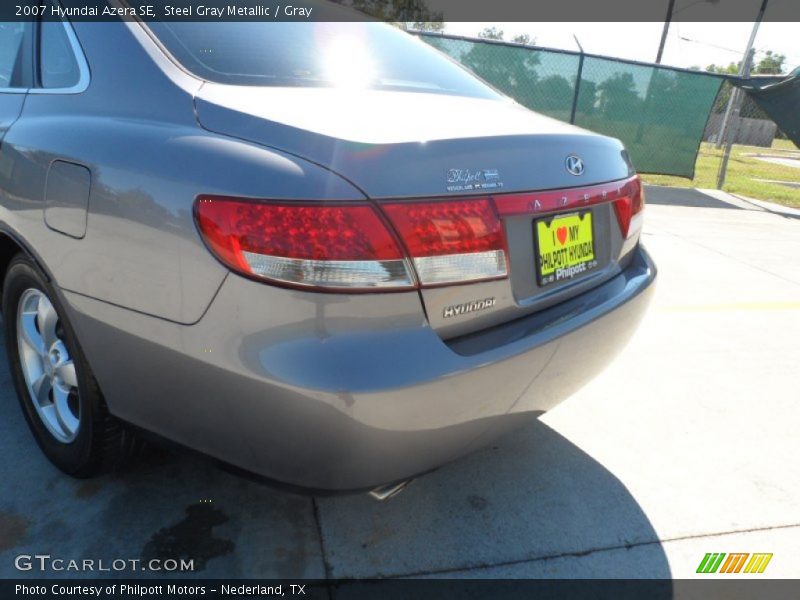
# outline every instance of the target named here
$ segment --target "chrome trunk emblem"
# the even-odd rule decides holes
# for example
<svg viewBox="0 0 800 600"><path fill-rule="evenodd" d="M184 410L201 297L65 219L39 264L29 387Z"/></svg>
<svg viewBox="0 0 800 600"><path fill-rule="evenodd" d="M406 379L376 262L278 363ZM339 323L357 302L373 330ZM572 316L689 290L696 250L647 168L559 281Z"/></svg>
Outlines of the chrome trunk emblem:
<svg viewBox="0 0 800 600"><path fill-rule="evenodd" d="M569 155L566 159L565 163L567 171L571 174L575 176L579 176L583 174L585 167L582 159L576 155Z"/></svg>

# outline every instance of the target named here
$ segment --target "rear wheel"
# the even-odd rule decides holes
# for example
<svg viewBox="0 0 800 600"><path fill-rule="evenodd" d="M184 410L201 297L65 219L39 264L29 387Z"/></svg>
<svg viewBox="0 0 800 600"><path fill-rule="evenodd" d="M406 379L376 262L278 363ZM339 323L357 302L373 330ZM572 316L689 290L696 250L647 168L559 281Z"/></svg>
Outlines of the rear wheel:
<svg viewBox="0 0 800 600"><path fill-rule="evenodd" d="M21 406L34 437L46 456L61 470L76 477L89 477L104 469L116 467L130 459L139 448L139 443L130 428L109 413L94 377L56 295L37 265L26 256L21 254L12 260L7 271L3 291L3 311L6 346L12 374Z"/></svg>

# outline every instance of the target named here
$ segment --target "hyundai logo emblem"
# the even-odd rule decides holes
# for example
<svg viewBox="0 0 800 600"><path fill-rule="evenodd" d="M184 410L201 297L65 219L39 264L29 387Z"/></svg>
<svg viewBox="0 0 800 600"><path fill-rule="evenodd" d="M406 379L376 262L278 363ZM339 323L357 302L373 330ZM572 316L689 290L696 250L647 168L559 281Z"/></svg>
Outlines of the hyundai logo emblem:
<svg viewBox="0 0 800 600"><path fill-rule="evenodd" d="M575 176L579 176L583 174L585 167L583 162L581 158L575 155L569 155L566 159L566 168L569 173Z"/></svg>

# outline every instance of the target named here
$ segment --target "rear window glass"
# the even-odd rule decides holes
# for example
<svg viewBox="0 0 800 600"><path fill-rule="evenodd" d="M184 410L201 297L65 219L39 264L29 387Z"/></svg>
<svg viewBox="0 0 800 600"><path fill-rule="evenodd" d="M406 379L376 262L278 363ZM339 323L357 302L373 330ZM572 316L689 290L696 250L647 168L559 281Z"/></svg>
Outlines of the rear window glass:
<svg viewBox="0 0 800 600"><path fill-rule="evenodd" d="M77 84L80 79L80 70L67 35L64 24L59 21L43 21L40 26L40 73L42 88L68 88Z"/></svg>
<svg viewBox="0 0 800 600"><path fill-rule="evenodd" d="M163 45L187 70L204 79L219 83L254 86L320 86L349 87L442 93L472 97L497 98L496 92L426 44L392 26L375 22L353 23L329 22L278 23L262 22L180 22L174 23L154 22L147 24Z"/></svg>
<svg viewBox="0 0 800 600"><path fill-rule="evenodd" d="M0 88L13 88L21 86L24 51L23 52L26 27L30 25L23 23L1 22L0 27Z"/></svg>

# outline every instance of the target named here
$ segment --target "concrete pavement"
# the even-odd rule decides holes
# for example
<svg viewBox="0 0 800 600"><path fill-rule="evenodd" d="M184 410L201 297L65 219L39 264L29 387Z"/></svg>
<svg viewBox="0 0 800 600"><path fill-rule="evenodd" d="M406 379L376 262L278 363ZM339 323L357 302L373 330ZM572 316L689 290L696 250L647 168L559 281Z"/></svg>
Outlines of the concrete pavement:
<svg viewBox="0 0 800 600"><path fill-rule="evenodd" d="M649 188L644 241L659 266L660 278L653 306L628 347L601 376L540 420L487 448L414 481L401 495L380 504L363 495L311 499L278 490L227 472L201 457L159 448L129 472L81 482L60 475L39 453L17 407L4 356L0 368L0 509L0 577L19 576L12 563L18 554L48 553L65 558L129 558L181 556L194 558L200 576L235 577L614 577L691 578L706 552L771 552L774 556L762 577L798 577L800 544L800 378L797 373L800 329L800 218L696 192Z"/></svg>

